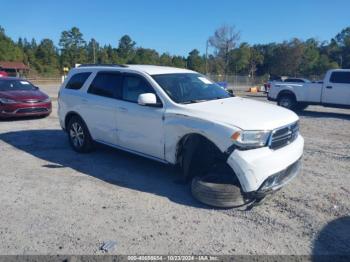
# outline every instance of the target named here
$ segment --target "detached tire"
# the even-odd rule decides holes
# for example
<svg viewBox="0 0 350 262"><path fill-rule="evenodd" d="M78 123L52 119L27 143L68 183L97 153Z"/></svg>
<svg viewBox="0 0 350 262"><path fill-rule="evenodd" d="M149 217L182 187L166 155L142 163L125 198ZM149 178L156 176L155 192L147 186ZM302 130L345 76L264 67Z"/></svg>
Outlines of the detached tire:
<svg viewBox="0 0 350 262"><path fill-rule="evenodd" d="M210 206L218 207L223 208L230 208L242 206L250 202L242 195L240 186L233 184L228 181L222 181L219 176L212 175L208 175L203 177L194 177L192 181L191 188L192 194L194 198L201 202Z"/></svg>

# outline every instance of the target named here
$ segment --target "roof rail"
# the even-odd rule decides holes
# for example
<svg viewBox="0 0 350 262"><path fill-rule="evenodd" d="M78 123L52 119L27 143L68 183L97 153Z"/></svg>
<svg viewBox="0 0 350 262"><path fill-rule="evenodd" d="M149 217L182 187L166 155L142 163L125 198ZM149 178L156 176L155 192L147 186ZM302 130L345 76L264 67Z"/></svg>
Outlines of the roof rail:
<svg viewBox="0 0 350 262"><path fill-rule="evenodd" d="M82 64L77 67L127 67L127 65L119 64Z"/></svg>

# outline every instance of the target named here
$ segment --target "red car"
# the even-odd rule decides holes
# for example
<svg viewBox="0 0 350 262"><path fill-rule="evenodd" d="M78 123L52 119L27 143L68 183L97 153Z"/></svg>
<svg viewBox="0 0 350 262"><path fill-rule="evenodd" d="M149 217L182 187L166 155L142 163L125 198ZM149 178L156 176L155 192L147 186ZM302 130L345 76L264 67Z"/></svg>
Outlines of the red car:
<svg viewBox="0 0 350 262"><path fill-rule="evenodd" d="M0 77L7 77L8 76L7 72L3 71L0 70Z"/></svg>
<svg viewBox="0 0 350 262"><path fill-rule="evenodd" d="M16 117L31 116L47 116L51 113L52 109L51 98L50 100L49 96L39 90L39 88L35 86L26 80L18 78L8 77L2 77L0 80L0 118Z"/></svg>

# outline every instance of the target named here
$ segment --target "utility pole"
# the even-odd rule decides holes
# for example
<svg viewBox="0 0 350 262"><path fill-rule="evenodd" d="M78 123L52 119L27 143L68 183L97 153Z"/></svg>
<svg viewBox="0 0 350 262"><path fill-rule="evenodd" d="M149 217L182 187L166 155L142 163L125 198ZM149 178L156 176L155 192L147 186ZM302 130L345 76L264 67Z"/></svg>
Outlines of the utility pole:
<svg viewBox="0 0 350 262"><path fill-rule="evenodd" d="M93 63L96 64L96 58L95 47L96 49L95 45L95 41L94 38L92 43L93 45Z"/></svg>
<svg viewBox="0 0 350 262"><path fill-rule="evenodd" d="M342 55L339 56L340 60L340 68L342 68L343 60L343 59Z"/></svg>
<svg viewBox="0 0 350 262"><path fill-rule="evenodd" d="M206 76L208 73L208 50L209 40L207 40L206 43L206 51L205 60L205 64Z"/></svg>

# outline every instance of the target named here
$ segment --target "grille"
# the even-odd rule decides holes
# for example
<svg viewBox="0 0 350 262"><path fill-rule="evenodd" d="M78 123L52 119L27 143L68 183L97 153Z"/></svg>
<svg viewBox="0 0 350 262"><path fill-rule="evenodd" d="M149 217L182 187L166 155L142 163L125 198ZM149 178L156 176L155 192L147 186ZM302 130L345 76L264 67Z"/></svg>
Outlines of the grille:
<svg viewBox="0 0 350 262"><path fill-rule="evenodd" d="M49 110L45 108L24 108L22 109L17 110L17 113L35 113L46 112Z"/></svg>
<svg viewBox="0 0 350 262"><path fill-rule="evenodd" d="M297 137L299 132L299 126L298 122L296 122L292 124L275 130L272 133L269 145L271 149L278 149L283 147L289 144L294 141Z"/></svg>

